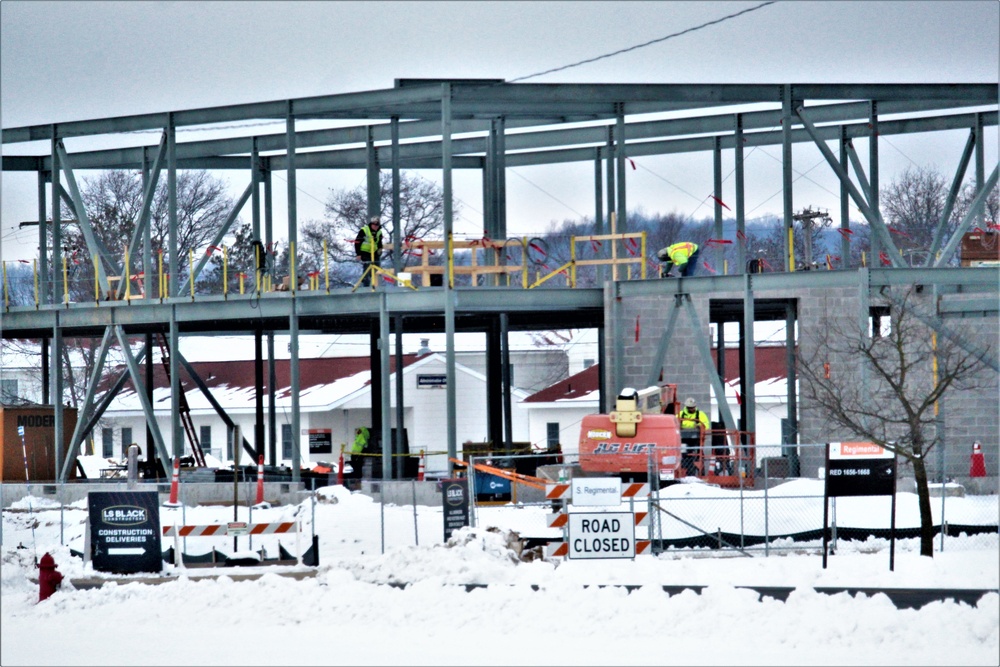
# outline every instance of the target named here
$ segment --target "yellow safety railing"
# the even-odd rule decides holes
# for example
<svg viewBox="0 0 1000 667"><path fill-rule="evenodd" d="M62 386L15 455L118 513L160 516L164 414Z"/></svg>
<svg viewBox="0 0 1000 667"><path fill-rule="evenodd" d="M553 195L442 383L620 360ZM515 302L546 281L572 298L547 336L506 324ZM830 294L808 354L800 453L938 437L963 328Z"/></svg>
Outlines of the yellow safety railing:
<svg viewBox="0 0 1000 667"><path fill-rule="evenodd" d="M457 285L534 288L550 283L556 276L564 275L567 287L576 288L581 267L611 266L616 277L623 266L626 278L647 277L646 261L647 240L645 231L632 233L571 236L569 243L569 260L552 270L544 264L545 250L536 255L543 243L523 237L494 240L487 238L462 240L452 237L436 240L409 240L400 245L405 264L398 272L373 265L350 288L354 292L368 278L375 287L383 280L412 289L444 284ZM300 284L298 274L302 270L294 244L289 244L289 275L278 282L268 271L257 270L263 263L264 248L257 243L252 253L253 283L246 285L250 270L237 271L239 294L288 291L294 296L301 291L331 293L330 243L324 238L322 266L308 271ZM107 295L102 287L99 260L92 261L93 297L96 306L103 300L116 300L120 289L125 300L158 298L160 302L178 296L169 293L169 267L165 266L164 251L159 249L153 270L157 276L157 287L145 292L140 281L138 290L133 289L132 280L142 281L148 268L133 275L129 250L124 249L122 271L108 277ZM231 248L221 245L209 249L222 251L221 294L228 300L234 291L229 283ZM597 244L611 242L610 257L582 259L577 243ZM62 256L62 304L69 305L72 300L69 262L78 263L76 259ZM189 288L185 296L195 301L205 290L195 286L195 251L188 248L188 270ZM11 301L8 270L4 263L4 307L9 308ZM37 264L34 260L35 306L40 307L41 297ZM80 277L74 277L72 284L78 290ZM386 244L385 251L395 250L392 244Z"/></svg>

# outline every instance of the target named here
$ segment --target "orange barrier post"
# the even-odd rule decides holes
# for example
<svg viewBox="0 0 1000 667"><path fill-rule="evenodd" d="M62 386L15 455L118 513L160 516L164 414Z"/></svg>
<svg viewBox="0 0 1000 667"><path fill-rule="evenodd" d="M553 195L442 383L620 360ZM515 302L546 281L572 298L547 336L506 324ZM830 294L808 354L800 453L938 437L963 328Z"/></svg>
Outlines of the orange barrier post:
<svg viewBox="0 0 1000 667"><path fill-rule="evenodd" d="M264 500L264 470L263 472L264 459L263 455L258 456L257 477L257 482L256 501L254 507L262 507L267 506Z"/></svg>
<svg viewBox="0 0 1000 667"><path fill-rule="evenodd" d="M985 477L986 473L984 456L981 448L981 444L977 440L974 444L970 465L970 477Z"/></svg>
<svg viewBox="0 0 1000 667"><path fill-rule="evenodd" d="M344 448L342 444L340 451L338 467L337 474L337 485L343 485L344 481L344 475L343 471L344 467Z"/></svg>
<svg viewBox="0 0 1000 667"><path fill-rule="evenodd" d="M420 454L418 471L417 476L417 481L424 481L425 477L425 454L424 450L421 450Z"/></svg>
<svg viewBox="0 0 1000 667"><path fill-rule="evenodd" d="M178 500L179 480L179 457L175 456L173 460L173 469L171 483L170 497L168 501L165 505L167 507L179 507L180 505Z"/></svg>

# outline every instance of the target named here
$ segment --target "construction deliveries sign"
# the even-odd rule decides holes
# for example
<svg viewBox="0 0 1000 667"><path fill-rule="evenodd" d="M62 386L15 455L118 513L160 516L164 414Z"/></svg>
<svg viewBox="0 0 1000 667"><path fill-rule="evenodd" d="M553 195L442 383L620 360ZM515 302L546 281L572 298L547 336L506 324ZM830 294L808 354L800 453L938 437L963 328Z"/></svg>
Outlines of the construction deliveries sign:
<svg viewBox="0 0 1000 667"><path fill-rule="evenodd" d="M95 570L123 574L139 572L161 572L162 566L161 533L159 517L158 494L154 491L123 491L119 492L88 492L90 543L90 555Z"/></svg>

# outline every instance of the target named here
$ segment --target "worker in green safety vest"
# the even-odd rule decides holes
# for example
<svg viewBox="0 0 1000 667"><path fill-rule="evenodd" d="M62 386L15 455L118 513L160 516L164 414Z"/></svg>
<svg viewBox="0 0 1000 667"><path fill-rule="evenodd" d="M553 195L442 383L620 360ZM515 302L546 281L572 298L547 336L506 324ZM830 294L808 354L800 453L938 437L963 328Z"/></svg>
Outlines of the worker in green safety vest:
<svg viewBox="0 0 1000 667"><path fill-rule="evenodd" d="M351 465L354 471L355 477L361 477L363 462L363 458L362 454L369 442L370 436L370 432L367 427L363 426L355 429L355 438L351 450Z"/></svg>

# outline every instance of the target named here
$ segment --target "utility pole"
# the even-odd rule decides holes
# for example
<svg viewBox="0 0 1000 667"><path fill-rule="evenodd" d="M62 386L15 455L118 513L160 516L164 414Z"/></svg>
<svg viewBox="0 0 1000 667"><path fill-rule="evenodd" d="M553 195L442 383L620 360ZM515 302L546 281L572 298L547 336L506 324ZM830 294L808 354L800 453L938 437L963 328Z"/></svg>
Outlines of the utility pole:
<svg viewBox="0 0 1000 667"><path fill-rule="evenodd" d="M827 211L813 210L810 206L803 210L803 211L792 216L794 221L801 222L803 227L805 250L805 257L802 262L802 270L811 270L813 263L813 254L811 233L814 220L819 220L826 221L828 225L833 222Z"/></svg>

